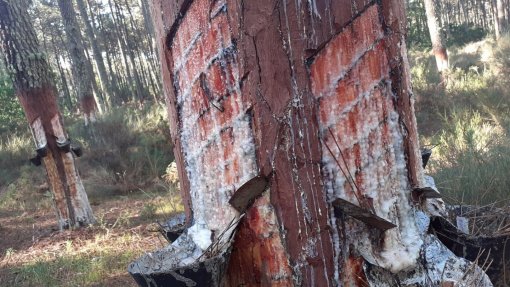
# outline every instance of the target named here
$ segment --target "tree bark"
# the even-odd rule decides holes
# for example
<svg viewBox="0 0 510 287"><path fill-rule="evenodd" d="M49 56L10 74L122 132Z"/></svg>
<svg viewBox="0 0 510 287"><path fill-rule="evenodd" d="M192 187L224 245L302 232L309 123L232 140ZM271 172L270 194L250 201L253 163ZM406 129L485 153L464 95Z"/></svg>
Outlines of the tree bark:
<svg viewBox="0 0 510 287"><path fill-rule="evenodd" d="M83 117L85 121L85 125L96 120L97 103L94 97L93 90L93 85L94 77L92 67L86 57L80 27L79 27L72 1L68 0L58 0L59 9L63 19L63 22L66 33L68 49L71 57L74 81L77 86L77 91Z"/></svg>
<svg viewBox="0 0 510 287"><path fill-rule="evenodd" d="M442 34L440 21L439 14L436 8L436 4L434 0L424 0L426 12L429 31L432 44L433 52L435 56L438 71L441 73L448 69L448 56L447 52L444 38Z"/></svg>
<svg viewBox="0 0 510 287"><path fill-rule="evenodd" d="M45 55L40 48L35 32L26 9L26 2L17 0L0 0L0 38L7 66L11 74L17 96L25 112L28 121L37 147L47 172L48 180L52 190L57 214L58 224L61 229L86 225L94 222L94 218L80 177L76 168L72 153L59 148L59 143L64 143L68 138L63 126L62 118L58 110L55 90L49 66Z"/></svg>

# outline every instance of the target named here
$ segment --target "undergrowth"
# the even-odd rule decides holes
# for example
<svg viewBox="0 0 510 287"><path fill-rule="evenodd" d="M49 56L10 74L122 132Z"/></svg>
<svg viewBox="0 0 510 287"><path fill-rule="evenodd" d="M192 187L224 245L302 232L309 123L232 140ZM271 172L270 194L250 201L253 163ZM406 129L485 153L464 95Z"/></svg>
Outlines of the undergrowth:
<svg viewBox="0 0 510 287"><path fill-rule="evenodd" d="M85 127L79 119L70 124L70 134L76 142L81 143L85 151L84 156L79 159L80 168L87 192L93 196L121 194L137 191L141 188L153 187L157 189L165 188L162 184L161 176L165 174L165 169L173 160L172 148L164 108L160 106L152 106L141 110L127 106L112 111L101 118L90 128Z"/></svg>
<svg viewBox="0 0 510 287"><path fill-rule="evenodd" d="M154 105L141 110L128 105L115 109L105 114L96 122L92 126L86 127L80 119L65 119L69 135L74 143L82 146L84 153L83 157L76 159L78 169L82 177L87 192L92 199L135 192L140 188L153 188L157 190L163 190L168 187L161 178L165 173L166 168L173 160L173 155L166 118L163 107ZM35 153L31 136L28 129L22 130L17 132L3 135L0 140L0 193L11 190L30 189L34 191L45 182L43 167L37 167L29 165L29 160Z"/></svg>
<svg viewBox="0 0 510 287"><path fill-rule="evenodd" d="M417 96L417 118L422 145L433 148L433 155L426 172L434 176L440 189L451 203L474 204L481 205L495 203L504 206L508 205L510 180L508 173L510 165L510 83L508 76L510 69L510 38L506 37L496 43L492 40L486 40L459 48L449 50L451 70L444 75L444 82L437 72L433 56L426 52L416 51L410 52L414 91Z"/></svg>

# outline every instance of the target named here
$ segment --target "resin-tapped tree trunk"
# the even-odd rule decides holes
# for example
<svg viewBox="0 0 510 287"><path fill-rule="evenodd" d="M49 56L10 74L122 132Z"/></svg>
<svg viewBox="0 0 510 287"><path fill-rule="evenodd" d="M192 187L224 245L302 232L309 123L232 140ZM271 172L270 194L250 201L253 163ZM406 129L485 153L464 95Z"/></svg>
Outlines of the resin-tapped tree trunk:
<svg viewBox="0 0 510 287"><path fill-rule="evenodd" d="M445 43L445 40L441 30L440 14L437 10L435 0L423 0L425 4L425 8L427 17L427 21L434 55L435 57L438 70L440 73L448 69L448 56Z"/></svg>
<svg viewBox="0 0 510 287"><path fill-rule="evenodd" d="M58 109L56 93L46 56L40 47L28 14L26 1L12 0L0 0L0 39L6 63L12 78L17 96L24 110L35 141L38 155L35 162L42 160L46 169L49 183L53 194L60 229L83 226L94 222L94 218L80 177L76 168L72 153L68 149L68 137L64 129L62 119Z"/></svg>
<svg viewBox="0 0 510 287"><path fill-rule="evenodd" d="M164 249L144 256L130 266L129 271L141 286L257 286L386 286L390 282L401 282L403 287L414 280L423 286L439 286L444 283L476 278L484 281L477 286L488 286L486 276L478 267L464 277L471 264L450 254L433 235L427 233L428 217L421 204L428 201L417 188L427 186L422 173L405 40L405 20L404 1L323 0L297 1L181 0L177 1L151 0L151 7L160 59L171 132L187 218L188 227L176 241ZM204 285L204 274L209 274L209 281ZM438 271L446 265L449 272Z"/></svg>
<svg viewBox="0 0 510 287"><path fill-rule="evenodd" d="M77 92L80 104L82 115L85 121L85 125L96 120L96 113L98 106L93 93L93 85L94 77L91 62L86 58L82 37L74 9L72 0L59 0L58 3L60 12L63 20L67 41L67 45L71 58L74 81L77 86Z"/></svg>

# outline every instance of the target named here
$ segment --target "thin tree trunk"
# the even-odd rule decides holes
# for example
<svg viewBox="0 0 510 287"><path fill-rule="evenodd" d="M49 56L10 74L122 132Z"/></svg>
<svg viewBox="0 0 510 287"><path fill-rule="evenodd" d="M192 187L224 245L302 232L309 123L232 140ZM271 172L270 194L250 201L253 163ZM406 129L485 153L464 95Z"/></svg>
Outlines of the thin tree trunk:
<svg viewBox="0 0 510 287"><path fill-rule="evenodd" d="M151 37L154 37L155 34L154 29L153 23L152 23L150 14L149 5L148 6L147 0L140 0L140 4L142 15L144 20L144 24L147 31Z"/></svg>
<svg viewBox="0 0 510 287"><path fill-rule="evenodd" d="M25 1L13 0L0 0L0 38L7 66L10 71L17 96L24 110L39 152L34 161L42 160L46 168L48 178L54 198L58 222L60 229L87 225L95 221L80 177L77 171L72 153L60 147L60 143L65 143L68 138L64 129L56 98L56 92L47 60L39 45L34 28L30 22Z"/></svg>
<svg viewBox="0 0 510 287"><path fill-rule="evenodd" d="M113 22L114 26L114 31L117 41L119 51L123 60L126 77L121 77L121 81L125 83L133 80L133 79L126 53L127 48L123 38L122 33L119 28L120 24L111 0L108 0L108 4L110 9ZM131 94L129 96L134 102L136 99L140 99L141 95L139 92L138 85L137 87L135 81L135 92L132 88L132 85L126 84ZM116 64L119 61L115 61ZM117 71L121 71L118 68Z"/></svg>
<svg viewBox="0 0 510 287"><path fill-rule="evenodd" d="M67 39L67 45L70 52L74 81L77 86L77 91L81 109L81 111L85 121L85 125L96 120L97 103L93 94L93 82L94 80L92 68L89 61L87 60L79 25L78 24L75 11L71 1L67 0L58 0L58 3L63 20L65 30Z"/></svg>
<svg viewBox="0 0 510 287"><path fill-rule="evenodd" d="M495 16L497 20L496 21L497 25L496 26L496 38L499 39L506 32L506 28L505 11L503 0L496 0L496 14Z"/></svg>
<svg viewBox="0 0 510 287"><path fill-rule="evenodd" d="M72 111L73 105L71 96L66 77L65 78L65 74L60 62L59 56L57 54L56 59L57 63L59 72L59 75L62 83L62 87L64 91L64 95L66 100L68 110L71 111Z"/></svg>
<svg viewBox="0 0 510 287"><path fill-rule="evenodd" d="M459 7L461 11L461 17L462 15L461 21L463 24L467 23L468 19L468 13L466 5L465 0L462 0L457 3L459 3ZM439 12L440 14L440 11Z"/></svg>
<svg viewBox="0 0 510 287"><path fill-rule="evenodd" d="M115 10L117 17L117 22L119 30L119 34L120 36L119 40L124 51L124 53L128 54L128 58L131 65L132 70L134 77L133 79L135 83L135 87L139 102L142 103L145 99L145 94L141 80L140 74L137 66L135 62L136 57L134 51L135 49L130 47L129 40L128 42L129 33L127 29L127 25L123 15L121 12L120 6L116 0L112 0L115 6Z"/></svg>
<svg viewBox="0 0 510 287"><path fill-rule="evenodd" d="M439 15L434 0L424 0L428 26L432 44L433 52L434 53L438 70L441 73L448 69L448 57L444 39L441 30Z"/></svg>
<svg viewBox="0 0 510 287"><path fill-rule="evenodd" d="M119 83L120 81L118 78L117 71L114 70L112 64L110 54L107 50L106 58L107 64L113 87L114 87L115 94L115 98L111 101L114 103L119 102L117 101L121 98L120 87Z"/></svg>
<svg viewBox="0 0 510 287"><path fill-rule="evenodd" d="M87 65L89 65L91 73L92 83L93 89L93 93L96 103L96 107L99 112L99 113L103 113L102 107L105 106L105 101L102 88L100 87L99 86L97 80L95 76L93 64L88 49L85 48L84 50L87 61Z"/></svg>
<svg viewBox="0 0 510 287"><path fill-rule="evenodd" d="M79 103L80 102L75 100L79 100L77 90L77 86L74 82L74 78L72 75L72 71L68 70L70 69L63 68L63 71L65 75L68 85L69 91L69 95L73 97L72 98L70 102L74 103L72 107L70 107L70 111L76 111L79 107ZM66 49L66 42L62 34L59 34L58 37L59 42L53 42L60 47L61 47L60 51L61 57L62 55L62 60L66 60L67 59L70 63L70 53L69 49Z"/></svg>
<svg viewBox="0 0 510 287"><path fill-rule="evenodd" d="M505 12L506 18L507 22L506 20L507 27L510 26L510 1L508 0L507 0L505 6L506 7Z"/></svg>
<svg viewBox="0 0 510 287"><path fill-rule="evenodd" d="M150 72L150 63L149 59L152 52L152 43L150 33L147 29L146 25L144 24L146 29L145 33L141 32L140 33L140 29L136 29L136 25L134 19L131 9L127 0L125 0L124 3L126 7L129 16L129 20L132 32L138 34L138 37L147 41L149 53L146 53L146 57L142 57L141 52L141 47L147 49L147 47L143 47L143 42L139 44L135 43L133 48L135 49L141 71L142 78L144 79L144 83L146 87L150 87L152 90L152 94L154 102L157 103L158 99L157 94L158 94L156 85L154 80ZM126 32L127 34L127 28L125 28ZM150 92L149 88L146 90ZM143 9L143 7L140 8Z"/></svg>
<svg viewBox="0 0 510 287"><path fill-rule="evenodd" d="M480 9L482 14L481 21L482 27L486 30L488 30L487 17L487 15L485 7L485 1L480 1Z"/></svg>
<svg viewBox="0 0 510 287"><path fill-rule="evenodd" d="M77 0L78 8L83 21L85 25L85 30L88 38L91 45L94 59L96 66L98 70L103 93L105 94L105 102L107 106L111 105L112 88L108 79L104 62L95 34L94 29L90 21L87 11L86 3L82 0Z"/></svg>
<svg viewBox="0 0 510 287"><path fill-rule="evenodd" d="M110 52L108 49L106 52L106 59L108 67L112 88L114 92L114 99L112 99L112 102L117 102L117 98L121 97L120 96L120 90L118 77L116 73L112 68L111 60L109 54L110 56ZM100 40L105 38L104 33L103 16L99 15L99 13L97 13L97 19L98 25L97 30L99 34L96 34L96 36L100 36ZM88 4L92 22L93 25L94 23L94 15L90 1L91 0L87 0L87 4Z"/></svg>
<svg viewBox="0 0 510 287"><path fill-rule="evenodd" d="M147 36L149 43L150 41L149 48L151 57L149 57L151 66L151 70L154 72L159 71L156 60L160 61L159 60L159 55L155 51L155 40L154 27L152 23L149 9L148 5L147 0L140 0L140 3L144 20L146 30L149 32ZM156 81L158 86L158 90L161 90L160 81ZM155 75L158 76L160 75Z"/></svg>
<svg viewBox="0 0 510 287"><path fill-rule="evenodd" d="M489 0L490 2L490 10L492 13L491 12L492 24L491 31L493 31L495 35L496 36L497 36L499 32L499 28L497 16L497 7L496 0Z"/></svg>
<svg viewBox="0 0 510 287"><path fill-rule="evenodd" d="M62 87L64 91L64 93L69 111L72 111L73 107L73 105L70 91L68 85L64 70L61 63L60 58L60 53L57 52L57 46L53 37L52 35L51 40L51 42L53 47L59 73L60 78L62 83Z"/></svg>

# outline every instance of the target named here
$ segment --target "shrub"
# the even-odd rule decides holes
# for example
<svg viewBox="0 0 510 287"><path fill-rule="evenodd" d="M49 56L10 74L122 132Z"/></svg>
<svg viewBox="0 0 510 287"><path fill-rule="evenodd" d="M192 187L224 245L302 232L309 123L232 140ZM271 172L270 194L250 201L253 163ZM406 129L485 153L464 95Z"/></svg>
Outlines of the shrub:
<svg viewBox="0 0 510 287"><path fill-rule="evenodd" d="M86 184L92 184L95 190L99 189L112 191L118 193L125 193L149 185L163 175L168 164L173 160L173 156L168 126L165 120L164 108L160 106L152 106L146 107L142 110L126 105L110 112L97 121L91 128L84 127L82 122L76 121L70 127L70 135L83 145L86 152L80 160L82 173Z"/></svg>

